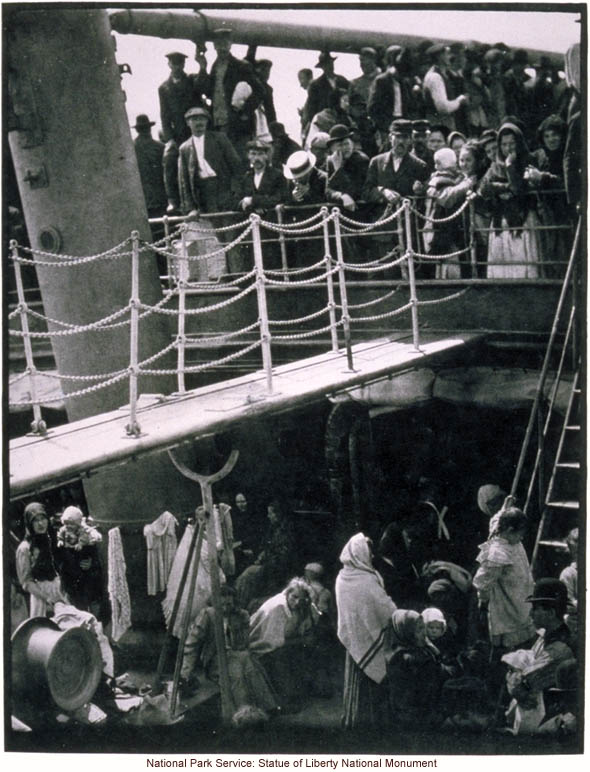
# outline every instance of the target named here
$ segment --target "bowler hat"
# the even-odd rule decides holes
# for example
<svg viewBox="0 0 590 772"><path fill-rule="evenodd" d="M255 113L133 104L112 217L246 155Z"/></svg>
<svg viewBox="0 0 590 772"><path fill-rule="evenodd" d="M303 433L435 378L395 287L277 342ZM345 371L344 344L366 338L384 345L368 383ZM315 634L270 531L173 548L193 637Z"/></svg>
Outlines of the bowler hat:
<svg viewBox="0 0 590 772"><path fill-rule="evenodd" d="M389 127L389 133L411 135L412 131L412 121L405 119L397 119L392 121Z"/></svg>
<svg viewBox="0 0 590 772"><path fill-rule="evenodd" d="M331 143L335 142L352 137L352 133L348 127L342 124L337 124L331 128L329 134L328 147Z"/></svg>
<svg viewBox="0 0 590 772"><path fill-rule="evenodd" d="M179 52L175 51L166 54L166 58L170 61L174 63L183 63L187 58L186 54Z"/></svg>
<svg viewBox="0 0 590 772"><path fill-rule="evenodd" d="M149 117L145 114L141 114L136 117L136 124L132 127L137 130L151 127L155 125L155 122L149 120Z"/></svg>
<svg viewBox="0 0 590 772"><path fill-rule="evenodd" d="M309 151L302 150L297 151L290 155L283 167L283 173L285 178L289 180L296 180L302 178L315 166L316 160L315 156Z"/></svg>
<svg viewBox="0 0 590 772"><path fill-rule="evenodd" d="M541 578L535 584L533 594L528 596L525 600L532 603L540 603L557 607L564 611L567 604L567 589L565 585L561 580L554 578Z"/></svg>
<svg viewBox="0 0 590 772"><path fill-rule="evenodd" d="M333 57L329 51L322 51L319 56L318 61L315 66L317 68L321 68L326 64L331 61L331 62L335 61L337 57Z"/></svg>
<svg viewBox="0 0 590 772"><path fill-rule="evenodd" d="M205 116L210 119L211 115L209 111L206 107L202 106L195 106L188 109L184 114L185 120L192 116L196 116L201 115Z"/></svg>

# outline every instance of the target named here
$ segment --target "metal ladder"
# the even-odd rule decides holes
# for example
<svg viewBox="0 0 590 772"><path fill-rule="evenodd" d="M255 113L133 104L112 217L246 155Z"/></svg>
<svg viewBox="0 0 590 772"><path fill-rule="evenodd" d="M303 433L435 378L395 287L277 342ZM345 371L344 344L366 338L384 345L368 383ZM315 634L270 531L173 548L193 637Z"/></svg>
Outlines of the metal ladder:
<svg viewBox="0 0 590 772"><path fill-rule="evenodd" d="M562 510L580 510L580 505L579 499L566 498L556 493L560 480L567 475L569 478L570 490L574 481L579 492L579 472L581 468L579 440L581 429L578 412L581 391L579 387L579 368L574 376L566 410L553 466L533 551L531 564L534 572L540 546L552 547L560 549L564 549L566 545L558 541L543 539L550 527L553 513Z"/></svg>

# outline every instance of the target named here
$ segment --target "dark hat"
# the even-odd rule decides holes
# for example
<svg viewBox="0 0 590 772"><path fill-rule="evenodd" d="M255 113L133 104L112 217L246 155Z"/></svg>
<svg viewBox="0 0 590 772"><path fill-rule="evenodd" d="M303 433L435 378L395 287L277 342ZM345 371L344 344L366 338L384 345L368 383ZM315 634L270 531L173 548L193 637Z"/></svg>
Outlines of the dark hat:
<svg viewBox="0 0 590 772"><path fill-rule="evenodd" d="M420 54L424 54L433 44L433 41L429 40L422 40L421 42L417 44L416 49Z"/></svg>
<svg viewBox="0 0 590 772"><path fill-rule="evenodd" d="M187 59L187 55L183 53L175 51L176 52L171 52L166 54L166 58L173 63L183 63Z"/></svg>
<svg viewBox="0 0 590 772"><path fill-rule="evenodd" d="M247 150L261 150L267 152L271 149L271 145L262 141L259 139L255 139L247 142L246 147Z"/></svg>
<svg viewBox="0 0 590 772"><path fill-rule="evenodd" d="M375 49L371 47L364 47L360 49L359 55L369 56L377 60L378 56L376 49Z"/></svg>
<svg viewBox="0 0 590 772"><path fill-rule="evenodd" d="M132 127L137 130L151 127L155 125L155 122L149 120L148 116L144 114L141 114L136 117L136 124Z"/></svg>
<svg viewBox="0 0 590 772"><path fill-rule="evenodd" d="M223 39L227 39L231 37L233 32L231 28L223 27L213 29L212 34L212 38L215 42L215 40Z"/></svg>
<svg viewBox="0 0 590 772"><path fill-rule="evenodd" d="M269 130L273 136L282 136L286 134L285 126L282 122L274 121L269 124Z"/></svg>
<svg viewBox="0 0 590 772"><path fill-rule="evenodd" d="M263 68L265 67L270 69L273 65L272 61L268 59L259 59L254 62L256 68Z"/></svg>
<svg viewBox="0 0 590 772"><path fill-rule="evenodd" d="M502 42L498 42L493 44L493 48L498 49L506 53L510 51L511 50L509 46Z"/></svg>
<svg viewBox="0 0 590 772"><path fill-rule="evenodd" d="M206 107L201 105L202 106L195 106L190 108L185 112L184 116L185 120L192 116L203 115L210 119L211 115L209 111Z"/></svg>
<svg viewBox="0 0 590 772"><path fill-rule="evenodd" d="M464 50L465 46L465 44L461 42L455 41L456 42L452 42L449 46L450 50L454 52L459 52Z"/></svg>
<svg viewBox="0 0 590 772"><path fill-rule="evenodd" d="M576 692L578 688L578 663L574 658L570 658L559 663L556 669L555 676L555 686L548 689L552 692Z"/></svg>
<svg viewBox="0 0 590 772"><path fill-rule="evenodd" d="M497 132L493 129L487 129L482 132L479 138L478 142L483 146L491 142L497 142Z"/></svg>
<svg viewBox="0 0 590 772"><path fill-rule="evenodd" d="M567 604L567 589L564 583L558 579L554 578L541 578L535 584L533 594L527 597L525 600L532 603L541 603L547 605L555 606L563 612L565 611Z"/></svg>
<svg viewBox="0 0 590 772"><path fill-rule="evenodd" d="M552 69L553 67L551 60L548 56L542 55L537 63L532 66L536 69Z"/></svg>
<svg viewBox="0 0 590 772"><path fill-rule="evenodd" d="M348 127L342 124L337 124L331 128L329 134L330 138L328 141L328 146L332 143L338 141L348 138L352 137L352 133Z"/></svg>
<svg viewBox="0 0 590 772"><path fill-rule="evenodd" d="M316 160L315 156L310 151L300 150L290 155L283 167L283 173L286 179L291 180L296 180L305 176L315 166Z"/></svg>
<svg viewBox="0 0 590 772"><path fill-rule="evenodd" d="M403 50L402 46L395 44L391 44L393 45L388 46L385 52L385 58L387 61L394 60Z"/></svg>
<svg viewBox="0 0 590 772"><path fill-rule="evenodd" d="M411 135L412 131L412 121L405 119L397 119L392 121L389 127L389 132L398 134Z"/></svg>
<svg viewBox="0 0 590 772"><path fill-rule="evenodd" d="M422 119L412 120L412 131L416 133L425 133L430 130L430 121Z"/></svg>
<svg viewBox="0 0 590 772"><path fill-rule="evenodd" d="M434 124L430 126L431 133L436 132L440 132L446 140L449 136L450 130L446 125L442 124Z"/></svg>
<svg viewBox="0 0 590 772"><path fill-rule="evenodd" d="M512 57L512 63L524 64L524 65L528 64L529 59L528 54L526 50L521 48L522 49L517 49L514 53Z"/></svg>
<svg viewBox="0 0 590 772"><path fill-rule="evenodd" d="M425 54L430 57L433 58L437 56L441 53L446 50L450 50L450 47L447 45L442 43L438 43L433 45L426 49Z"/></svg>
<svg viewBox="0 0 590 772"><path fill-rule="evenodd" d="M318 61L315 66L317 68L321 68L326 64L331 61L335 61L337 57L333 57L329 51L322 51L319 56Z"/></svg>
<svg viewBox="0 0 590 772"><path fill-rule="evenodd" d="M502 60L505 55L503 51L497 48L491 48L485 53L483 58L485 62L491 63Z"/></svg>

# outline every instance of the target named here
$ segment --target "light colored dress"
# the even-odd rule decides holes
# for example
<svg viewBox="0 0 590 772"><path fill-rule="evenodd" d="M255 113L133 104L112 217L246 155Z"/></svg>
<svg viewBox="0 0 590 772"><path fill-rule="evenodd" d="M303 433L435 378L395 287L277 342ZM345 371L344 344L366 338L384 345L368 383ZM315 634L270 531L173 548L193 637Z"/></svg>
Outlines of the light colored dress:
<svg viewBox="0 0 590 772"><path fill-rule="evenodd" d="M525 600L533 592L534 584L529 562L522 543L511 544L501 536L494 536L481 545L477 560L479 567L473 579L473 586L477 589L479 601L488 602L488 624L491 641L494 646L513 647L525 642L536 633L531 617L531 604Z"/></svg>

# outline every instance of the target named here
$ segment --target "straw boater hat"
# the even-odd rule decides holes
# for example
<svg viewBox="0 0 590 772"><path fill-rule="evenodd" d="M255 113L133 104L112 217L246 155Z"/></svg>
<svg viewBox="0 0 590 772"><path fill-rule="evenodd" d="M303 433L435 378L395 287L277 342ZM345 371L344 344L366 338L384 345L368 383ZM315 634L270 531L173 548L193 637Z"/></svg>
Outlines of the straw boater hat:
<svg viewBox="0 0 590 772"><path fill-rule="evenodd" d="M285 178L289 180L296 180L301 178L308 174L315 165L316 159L314 155L309 151L301 150L293 153L287 160L286 164L283 165L283 173Z"/></svg>

